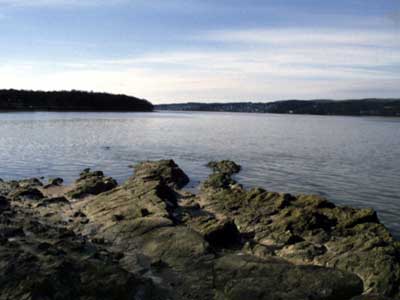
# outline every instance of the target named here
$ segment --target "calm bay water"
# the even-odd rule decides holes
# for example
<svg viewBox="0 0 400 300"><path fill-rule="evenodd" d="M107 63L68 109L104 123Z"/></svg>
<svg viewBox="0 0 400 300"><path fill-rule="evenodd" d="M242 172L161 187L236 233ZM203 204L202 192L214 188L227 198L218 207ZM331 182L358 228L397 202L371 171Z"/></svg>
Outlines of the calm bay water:
<svg viewBox="0 0 400 300"><path fill-rule="evenodd" d="M173 158L193 180L189 185L193 188L210 173L205 165L209 160L231 159L241 164L244 169L237 178L247 186L261 186L269 190L296 193L308 193L321 194L337 204L359 207L372 207L377 210L381 219L392 231L396 237L400 237L400 118L274 115L266 114L162 112L151 113L0 113L0 178L7 180L43 176L48 177L59 176L70 182L78 177L79 172L86 167L102 170L121 182L133 173L128 166L142 160Z"/></svg>

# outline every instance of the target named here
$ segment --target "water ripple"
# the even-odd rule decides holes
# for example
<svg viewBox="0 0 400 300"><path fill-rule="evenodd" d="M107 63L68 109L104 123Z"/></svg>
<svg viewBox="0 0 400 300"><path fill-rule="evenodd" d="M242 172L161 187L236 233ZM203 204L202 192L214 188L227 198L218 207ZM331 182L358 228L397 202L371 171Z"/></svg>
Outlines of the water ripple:
<svg viewBox="0 0 400 300"><path fill-rule="evenodd" d="M209 172L205 165L209 160L232 159L243 165L243 171L237 178L247 186L262 186L270 190L298 193L320 194L339 204L361 207L372 207L378 211L380 217L396 236L400 236L400 119L276 115L213 113L139 113L0 113L0 179L14 179L35 176L63 176L68 183L75 179L81 170L87 167L101 169L121 182L131 175L132 171L128 166L143 160L173 158L192 178L190 185L193 189Z"/></svg>

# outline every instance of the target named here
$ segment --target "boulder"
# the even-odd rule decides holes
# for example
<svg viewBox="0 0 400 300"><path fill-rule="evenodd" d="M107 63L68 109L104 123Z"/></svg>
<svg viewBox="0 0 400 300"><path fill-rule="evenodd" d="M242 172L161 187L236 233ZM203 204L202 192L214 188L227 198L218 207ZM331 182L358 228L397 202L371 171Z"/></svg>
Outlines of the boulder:
<svg viewBox="0 0 400 300"><path fill-rule="evenodd" d="M212 161L207 164L208 167L212 169L214 173L220 173L232 175L240 172L241 168L241 166L232 161L228 160L224 160L222 161Z"/></svg>
<svg viewBox="0 0 400 300"><path fill-rule="evenodd" d="M185 186L189 182L189 178L176 164L173 160L163 160L154 162L148 161L140 163L135 167L135 178L140 178L144 180L161 180L168 186L172 188L181 188Z"/></svg>
<svg viewBox="0 0 400 300"><path fill-rule="evenodd" d="M91 172L90 169L86 169L80 174L80 178L76 181L73 189L66 194L73 199L78 199L90 195L97 195L102 193L113 189L117 186L117 182L113 178L104 176L103 172L97 171Z"/></svg>
<svg viewBox="0 0 400 300"><path fill-rule="evenodd" d="M56 177L58 178L50 178L49 177L48 184L44 186L44 188L48 188L56 186L61 186L63 184L64 180L62 178Z"/></svg>
<svg viewBox="0 0 400 300"><path fill-rule="evenodd" d="M231 177L231 176L225 173L214 173L208 177L206 181L202 184L203 188L224 189L226 189L230 187L235 184L235 182Z"/></svg>
<svg viewBox="0 0 400 300"><path fill-rule="evenodd" d="M48 184L54 185L58 186L63 184L64 180L62 178L58 177L54 178L50 178Z"/></svg>

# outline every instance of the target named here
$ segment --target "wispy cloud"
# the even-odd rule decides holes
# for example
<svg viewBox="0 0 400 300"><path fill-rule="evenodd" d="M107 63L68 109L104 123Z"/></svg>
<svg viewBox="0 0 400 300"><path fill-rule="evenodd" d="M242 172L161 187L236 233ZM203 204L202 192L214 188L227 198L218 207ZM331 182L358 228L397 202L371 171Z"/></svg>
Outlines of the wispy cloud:
<svg viewBox="0 0 400 300"><path fill-rule="evenodd" d="M219 37L218 41L225 43L234 40L244 44L241 48L225 46L220 50L203 49L199 51L195 50L182 50L169 52L148 54L138 57L98 61L97 64L117 67L138 67L156 70L173 70L179 72L194 70L201 72L250 75L257 74L266 78L277 77L283 78L322 79L369 78L392 78L400 76L398 68L400 64L400 42L396 33L363 32L354 33L354 41L349 32L334 31L329 34L315 33L305 30L260 30L220 32L212 32L206 35L206 39ZM368 45L373 42L373 46Z"/></svg>
<svg viewBox="0 0 400 300"><path fill-rule="evenodd" d="M182 47L174 50L149 53L112 59L107 58L81 61L75 60L60 62L15 62L0 66L0 83L6 87L70 89L102 90L111 92L126 93L147 98L155 102L167 102L197 100L253 100L264 101L276 99L309 98L393 97L400 94L400 47L397 33L364 30L355 32L337 30L289 29L258 29L234 31L214 31L201 35L202 46L195 50ZM217 49L213 43L208 45L210 41L220 43Z"/></svg>
<svg viewBox="0 0 400 300"><path fill-rule="evenodd" d="M78 89L104 91L129 94L147 98L156 103L181 101L202 100L211 101L215 100L228 101L251 100L265 101L277 99L300 98L319 98L330 97L337 98L379 96L380 97L391 96L395 93L399 93L398 80L394 78L377 77L351 78L319 80L310 80L304 77L294 78L284 78L265 75L228 73L208 71L203 73L196 70L181 72L134 68L114 70L106 69L66 69L38 74L35 66L13 66L12 73L10 67L0 68L0 82L8 87L36 89Z"/></svg>
<svg viewBox="0 0 400 300"><path fill-rule="evenodd" d="M250 44L278 45L285 46L300 44L325 45L325 46L340 45L372 46L376 47L387 46L392 46L396 47L400 46L400 31L394 31L390 32L384 31L348 30L326 29L315 29L303 28L299 29L287 28L281 29L262 29L240 30L231 30L213 31L206 33L201 37L212 41L227 42Z"/></svg>
<svg viewBox="0 0 400 300"><path fill-rule="evenodd" d="M7 6L26 7L30 7L53 6L81 6L102 5L109 5L121 3L126 2L125 0L0 0L0 6Z"/></svg>
<svg viewBox="0 0 400 300"><path fill-rule="evenodd" d="M155 9L174 8L180 8L196 4L196 1L192 0L186 0L184 3L180 0L170 0L166 1L162 0L150 0L152 1L144 0L0 0L0 5L23 7L40 7L47 6L45 7L68 6L107 6L119 4L124 4L145 6L151 8ZM198 5L202 3L199 1Z"/></svg>

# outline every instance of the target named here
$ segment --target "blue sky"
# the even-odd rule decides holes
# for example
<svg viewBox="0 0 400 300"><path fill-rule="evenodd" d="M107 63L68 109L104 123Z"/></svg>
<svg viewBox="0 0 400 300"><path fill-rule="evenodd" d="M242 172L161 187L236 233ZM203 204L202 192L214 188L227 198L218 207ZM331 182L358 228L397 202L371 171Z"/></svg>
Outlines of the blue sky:
<svg viewBox="0 0 400 300"><path fill-rule="evenodd" d="M352 0L342 1L290 0L271 1L251 0L30 0L0 0L0 88L43 89L47 90L76 89L123 93L149 99L155 103L167 103L187 101L265 101L296 98L306 99L325 98L400 97L400 0Z"/></svg>

